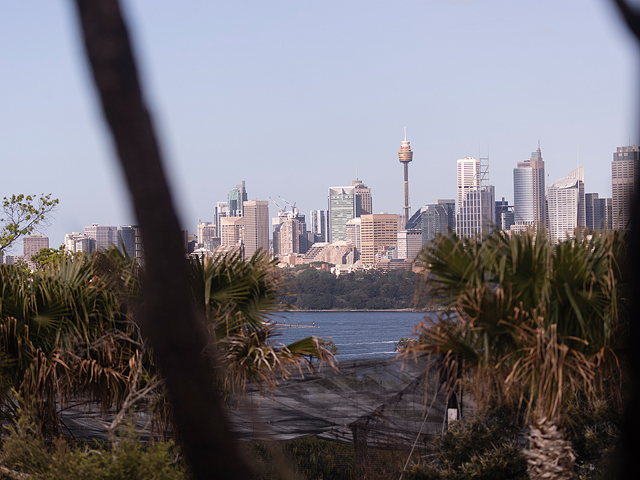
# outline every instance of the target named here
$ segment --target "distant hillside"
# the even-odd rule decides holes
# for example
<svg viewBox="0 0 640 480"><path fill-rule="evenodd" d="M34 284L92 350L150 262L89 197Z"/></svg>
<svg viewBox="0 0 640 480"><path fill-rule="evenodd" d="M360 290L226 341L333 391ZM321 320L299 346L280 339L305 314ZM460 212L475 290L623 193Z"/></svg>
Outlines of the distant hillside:
<svg viewBox="0 0 640 480"><path fill-rule="evenodd" d="M402 309L415 308L414 299L414 291L421 276L411 272L394 271L386 272L376 271L358 272L337 276L325 271L319 271L314 268L308 268L290 275L288 285L291 294L286 297L287 301L301 310L360 309ZM416 307L421 308L427 304L424 298Z"/></svg>

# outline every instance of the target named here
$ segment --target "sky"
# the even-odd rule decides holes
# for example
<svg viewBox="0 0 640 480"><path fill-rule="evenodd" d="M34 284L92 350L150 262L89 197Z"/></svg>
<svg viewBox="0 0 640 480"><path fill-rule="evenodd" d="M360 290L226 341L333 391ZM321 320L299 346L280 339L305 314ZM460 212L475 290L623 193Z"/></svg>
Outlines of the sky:
<svg viewBox="0 0 640 480"><path fill-rule="evenodd" d="M137 0L122 2L131 32L147 102L153 116L183 227L195 233L198 220L213 221L214 208L238 182L245 181L249 199L285 199L306 214L313 209L326 209L328 187L348 185L357 177L372 189L374 212L402 213L404 175L397 155L405 128L414 154L409 170L411 211L436 199L456 197L456 159L488 155L496 197L513 201L513 168L540 145L549 184L579 166L586 168L586 191L611 197L611 157L617 146L638 143L636 49L611 0L536 0L304 1L239 1L234 2ZM87 224L127 225L136 223L86 64L72 0L50 0L46 2L0 0L0 197L21 193L50 193L61 202L49 225L42 230L54 247L63 243L65 232L82 231ZM277 216L277 207L271 202L270 215Z"/></svg>

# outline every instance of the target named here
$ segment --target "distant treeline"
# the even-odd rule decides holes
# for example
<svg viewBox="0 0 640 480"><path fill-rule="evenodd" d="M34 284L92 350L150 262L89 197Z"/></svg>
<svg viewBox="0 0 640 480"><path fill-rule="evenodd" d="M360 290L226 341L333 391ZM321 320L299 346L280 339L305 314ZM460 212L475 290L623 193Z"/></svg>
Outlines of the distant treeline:
<svg viewBox="0 0 640 480"><path fill-rule="evenodd" d="M326 271L319 271L311 267L289 274L287 285L291 294L285 298L290 304L302 310L356 309L396 309L423 308L426 304L426 298L421 299L417 306L414 302L415 291L421 276L412 272L396 271L383 272L374 270L344 274L338 277Z"/></svg>

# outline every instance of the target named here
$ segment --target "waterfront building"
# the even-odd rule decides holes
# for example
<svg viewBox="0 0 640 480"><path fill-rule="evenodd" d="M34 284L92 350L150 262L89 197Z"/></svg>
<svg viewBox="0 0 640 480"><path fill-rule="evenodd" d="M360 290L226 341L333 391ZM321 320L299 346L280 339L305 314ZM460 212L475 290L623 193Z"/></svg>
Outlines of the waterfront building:
<svg viewBox="0 0 640 480"><path fill-rule="evenodd" d="M355 187L350 186L346 187L333 187L329 188L328 202L329 210L329 242L334 243L340 241L346 241L346 226L347 222L356 216L356 202Z"/></svg>
<svg viewBox="0 0 640 480"><path fill-rule="evenodd" d="M87 226L84 230L86 235L95 240L95 251L107 249L113 246L118 247L118 237L117 226L101 226L98 224L94 224L91 226Z"/></svg>
<svg viewBox="0 0 640 480"><path fill-rule="evenodd" d="M228 194L227 209L228 207L228 216L232 216L235 217L244 215L243 210L243 205L248 199L248 198L245 186L245 181L243 181L232 189Z"/></svg>
<svg viewBox="0 0 640 480"><path fill-rule="evenodd" d="M363 265L375 265L375 256L378 251L382 249L397 246L397 234L398 230L397 215L393 214L373 214L361 216L361 252L360 259Z"/></svg>
<svg viewBox="0 0 640 480"><path fill-rule="evenodd" d="M634 187L640 172L640 147L634 145L632 146L618 147L613 155L612 170L612 217L613 228L620 230L625 229L629 226L631 217L631 208L634 191Z"/></svg>
<svg viewBox="0 0 640 480"><path fill-rule="evenodd" d="M249 201L245 201L243 205L244 215L244 235L245 257L250 258L258 249L268 253L269 247L269 205L268 201L253 200Z"/></svg>
<svg viewBox="0 0 640 480"><path fill-rule="evenodd" d="M549 186L547 194L549 227L548 235L551 242L554 245L573 236L576 229L584 229L586 225L585 198L584 185L584 167L580 167L570 173L566 176L554 182Z"/></svg>

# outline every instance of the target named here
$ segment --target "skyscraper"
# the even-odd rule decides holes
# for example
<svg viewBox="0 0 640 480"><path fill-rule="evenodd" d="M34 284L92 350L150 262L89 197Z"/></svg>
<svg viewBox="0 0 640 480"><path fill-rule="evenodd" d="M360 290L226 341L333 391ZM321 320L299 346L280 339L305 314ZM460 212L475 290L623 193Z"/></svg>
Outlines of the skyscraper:
<svg viewBox="0 0 640 480"><path fill-rule="evenodd" d="M130 258L135 258L136 240L136 232L133 226L122 226L118 228L118 248L124 255L125 251Z"/></svg>
<svg viewBox="0 0 640 480"><path fill-rule="evenodd" d="M329 212L329 242L334 243L338 241L346 241L346 223L351 219L356 217L356 206L355 187L350 186L348 187L333 187L329 188L329 196L328 200Z"/></svg>
<svg viewBox="0 0 640 480"><path fill-rule="evenodd" d="M549 228L548 234L551 243L555 245L573 236L574 232L577 228L586 228L585 198L584 187L584 166L573 171L563 178L557 180L550 185L547 193Z"/></svg>
<svg viewBox="0 0 640 480"><path fill-rule="evenodd" d="M247 193L245 187L245 181L243 181L235 187L229 192L228 197L228 216L243 216L243 203L248 200Z"/></svg>
<svg viewBox="0 0 640 480"><path fill-rule="evenodd" d="M95 250L106 249L112 246L118 247L118 241L117 226L101 226L98 224L92 224L94 225L85 227L85 234L95 240Z"/></svg>
<svg viewBox="0 0 640 480"><path fill-rule="evenodd" d="M408 164L412 161L413 153L410 147L410 142L406 138L406 126L405 129L404 139L401 143L401 150L398 152L399 160L403 165L404 171L404 207L403 211L404 219L404 224L408 221L410 217L409 188L408 175Z"/></svg>
<svg viewBox="0 0 640 480"><path fill-rule="evenodd" d="M495 224L495 190L493 186L488 184L488 164L479 159L467 157L457 161L457 193L456 232L457 236L467 236L480 235L491 231Z"/></svg>
<svg viewBox="0 0 640 480"><path fill-rule="evenodd" d="M372 202L371 189L360 180L356 179L350 185L355 187L356 203L356 217L366 214L372 214Z"/></svg>
<svg viewBox="0 0 640 480"><path fill-rule="evenodd" d="M214 222L217 230L216 231L218 238L221 234L221 218L228 216L228 206L227 202L217 202L216 205L214 215Z"/></svg>
<svg viewBox="0 0 640 480"><path fill-rule="evenodd" d="M612 214L613 228L619 230L627 228L630 222L631 216L631 204L634 193L634 186L636 179L640 172L640 146L632 146L618 147L613 155L612 170Z"/></svg>
<svg viewBox="0 0 640 480"><path fill-rule="evenodd" d="M310 219L311 231L314 235L315 242L329 242L328 237L329 237L328 214L328 210L311 210L310 215Z"/></svg>
<svg viewBox="0 0 640 480"><path fill-rule="evenodd" d="M28 262L30 268L35 269L36 265L31 261L31 257L36 254L42 249L49 248L49 238L45 236L39 235L32 235L23 237L23 254L24 260Z"/></svg>
<svg viewBox="0 0 640 480"><path fill-rule="evenodd" d="M221 220L221 230L220 235L221 241L221 245L227 247L233 247L241 245L243 243L244 223L244 217L223 217Z"/></svg>
<svg viewBox="0 0 640 480"><path fill-rule="evenodd" d="M259 249L267 253L269 249L269 222L268 201L250 200L252 201L245 201L243 205L244 209L244 235L245 255L248 259Z"/></svg>
<svg viewBox="0 0 640 480"><path fill-rule="evenodd" d="M361 252L360 259L363 265L374 265L375 261L375 256L378 250L390 247L395 247L397 244L397 215L393 214L372 214L361 216Z"/></svg>
<svg viewBox="0 0 640 480"><path fill-rule="evenodd" d="M513 172L514 176L514 217L516 224L523 225L531 225L536 229L545 225L545 167L539 146L536 151L531 153L531 158L522 162L518 162Z"/></svg>

